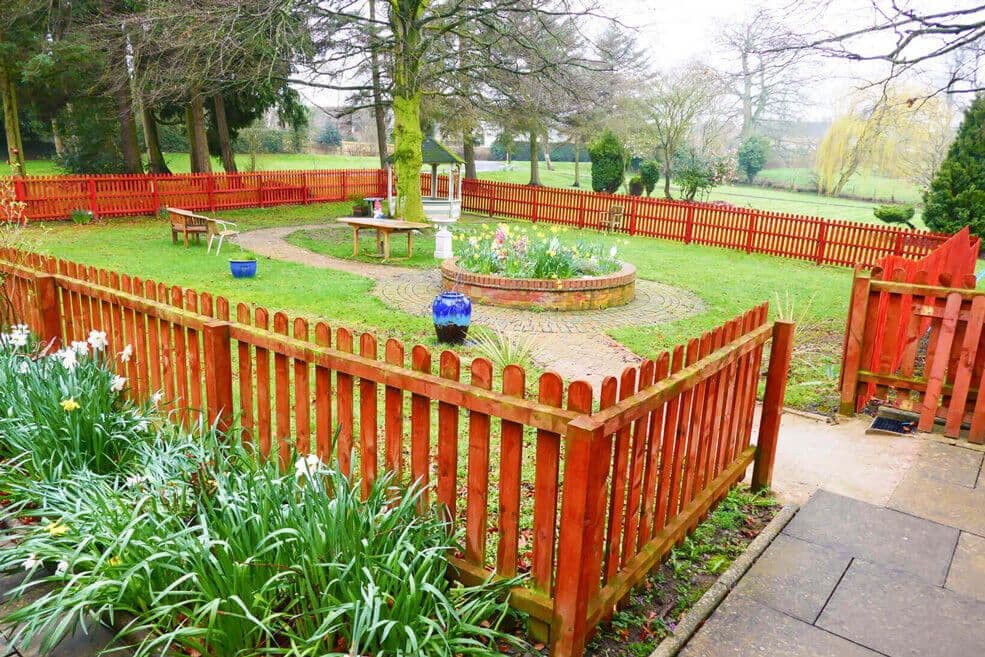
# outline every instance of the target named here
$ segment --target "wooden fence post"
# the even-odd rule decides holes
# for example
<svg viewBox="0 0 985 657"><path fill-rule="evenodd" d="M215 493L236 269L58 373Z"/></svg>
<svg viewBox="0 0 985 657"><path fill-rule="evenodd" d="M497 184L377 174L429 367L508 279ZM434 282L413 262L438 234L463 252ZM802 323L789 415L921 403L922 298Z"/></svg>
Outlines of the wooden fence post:
<svg viewBox="0 0 985 657"><path fill-rule="evenodd" d="M61 340L61 325L57 286L55 277L50 274L39 274L34 277L35 293L35 308L38 324L35 328L42 342L46 344L54 339L50 351L59 349Z"/></svg>
<svg viewBox="0 0 985 657"><path fill-rule="evenodd" d="M824 263L824 258L826 243L827 222L823 222L819 224L819 228L815 258L816 264L820 265Z"/></svg>
<svg viewBox="0 0 985 657"><path fill-rule="evenodd" d="M588 605L592 595L599 590L600 580L602 541L605 525L605 493L611 456L611 437L604 436L600 425L588 415L583 415L568 424L565 437L566 453L560 518L558 564L555 592L554 616L551 624L552 657L579 657L583 655L588 632L587 621Z"/></svg>
<svg viewBox="0 0 985 657"><path fill-rule="evenodd" d="M96 188L96 183L94 178L90 176L87 179L88 193L90 208L90 212L92 213L93 219L98 219L99 215L98 212L98 208Z"/></svg>
<svg viewBox="0 0 985 657"><path fill-rule="evenodd" d="M586 200L587 194L581 193L579 196L579 205L578 224L578 228L581 229L585 227L586 223Z"/></svg>
<svg viewBox="0 0 985 657"><path fill-rule="evenodd" d="M792 352L795 325L792 321L778 320L773 324L772 341L766 386L764 394L751 487L755 491L770 487L779 429Z"/></svg>
<svg viewBox="0 0 985 657"><path fill-rule="evenodd" d="M684 243L689 244L691 243L693 236L694 205L689 204L687 208L685 223Z"/></svg>
<svg viewBox="0 0 985 657"><path fill-rule="evenodd" d="M531 188L532 194L532 204L533 208L532 213L532 223L536 223L538 220L538 189L536 186Z"/></svg>
<svg viewBox="0 0 985 657"><path fill-rule="evenodd" d="M637 235L637 218L639 197L633 197L630 206L629 229L629 234L633 236Z"/></svg>
<svg viewBox="0 0 985 657"><path fill-rule="evenodd" d="M209 172L207 179L207 192L209 207L210 212L216 212L215 191L215 175Z"/></svg>
<svg viewBox="0 0 985 657"><path fill-rule="evenodd" d="M747 227L747 232L745 250L747 254L752 253L757 222L755 213L751 212L749 216L749 221Z"/></svg>
<svg viewBox="0 0 985 657"><path fill-rule="evenodd" d="M855 410L858 381L858 373L861 362L865 327L868 320L868 302L870 294L871 273L857 270L854 276L844 341L841 368L841 395L839 412L844 415L853 415Z"/></svg>
<svg viewBox="0 0 985 657"><path fill-rule="evenodd" d="M208 421L224 433L228 431L231 425L233 410L232 373L230 323L223 321L208 321L203 328L203 342L205 358L205 372Z"/></svg>
<svg viewBox="0 0 985 657"><path fill-rule="evenodd" d="M150 185L151 183L152 199L153 206L152 210L152 214L156 216L161 208L159 186L157 174L151 174Z"/></svg>
<svg viewBox="0 0 985 657"><path fill-rule="evenodd" d="M489 195L489 209L488 211L489 217L493 217L494 215L496 195L496 188L489 185L488 189L490 190Z"/></svg>

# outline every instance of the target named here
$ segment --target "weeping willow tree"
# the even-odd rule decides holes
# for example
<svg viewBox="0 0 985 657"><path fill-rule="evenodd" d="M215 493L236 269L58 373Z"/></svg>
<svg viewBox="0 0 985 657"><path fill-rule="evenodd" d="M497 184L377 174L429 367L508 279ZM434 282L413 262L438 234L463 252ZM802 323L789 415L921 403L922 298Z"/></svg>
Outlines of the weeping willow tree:
<svg viewBox="0 0 985 657"><path fill-rule="evenodd" d="M818 147L815 169L820 193L833 196L841 194L852 177L858 173L876 174L892 178L904 178L920 184L927 184L942 161L953 134L954 110L940 98L928 97L927 92L917 89L888 90L877 97L857 97L847 112L835 119Z"/></svg>

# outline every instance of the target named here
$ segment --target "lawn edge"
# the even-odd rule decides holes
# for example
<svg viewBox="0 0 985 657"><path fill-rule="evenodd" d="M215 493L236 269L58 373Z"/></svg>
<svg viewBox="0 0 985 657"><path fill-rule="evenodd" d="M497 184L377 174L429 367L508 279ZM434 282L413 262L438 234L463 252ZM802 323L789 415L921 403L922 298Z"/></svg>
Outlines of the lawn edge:
<svg viewBox="0 0 985 657"><path fill-rule="evenodd" d="M715 610L743 576L747 572L801 508L795 504L788 504L783 507L732 564L712 585L678 624L673 634L663 640L649 657L672 657L680 651Z"/></svg>

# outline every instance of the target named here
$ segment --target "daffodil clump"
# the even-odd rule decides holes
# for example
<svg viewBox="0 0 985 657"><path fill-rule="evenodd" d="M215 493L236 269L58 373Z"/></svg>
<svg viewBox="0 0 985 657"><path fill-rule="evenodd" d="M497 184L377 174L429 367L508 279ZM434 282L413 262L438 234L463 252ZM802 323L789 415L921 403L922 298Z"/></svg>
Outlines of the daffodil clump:
<svg viewBox="0 0 985 657"><path fill-rule="evenodd" d="M132 458L135 444L149 440L157 417L152 405L136 405L126 397L127 379L114 371L132 358L132 347L118 354L110 354L105 332L91 331L87 340L75 342L59 350L51 350L48 345L36 343L26 326L16 325L7 333L0 333L0 439L0 458L4 461L0 484L14 476L54 481L68 472L85 468L101 473L116 471Z"/></svg>
<svg viewBox="0 0 985 657"><path fill-rule="evenodd" d="M119 630L117 649L128 645L136 656L189 655L245 657L351 655L491 656L518 640L498 629L508 610L505 598L516 579L468 587L448 579L448 555L460 549L460 537L451 532L440 508L423 503L421 490L381 475L368 491L313 454L297 454L293 468L281 469L279 459L261 459L245 444L208 426L186 430L155 411L160 395L144 406L126 399L127 382L117 366L134 356L132 348L111 354L105 335L95 330L87 339L48 355L23 325L0 335L0 547L0 576L19 575L25 580L8 594L22 599L6 608L0 622L15 645L39 644L42 655L51 651L72 629L103 623Z"/></svg>
<svg viewBox="0 0 985 657"><path fill-rule="evenodd" d="M623 264L617 259L618 251L616 245L606 246L579 239L570 244L562 240L567 230L559 226L522 228L502 223L493 229L485 224L476 230L456 234L457 265L466 271L484 274L494 274L511 278L563 279L599 276L619 271Z"/></svg>

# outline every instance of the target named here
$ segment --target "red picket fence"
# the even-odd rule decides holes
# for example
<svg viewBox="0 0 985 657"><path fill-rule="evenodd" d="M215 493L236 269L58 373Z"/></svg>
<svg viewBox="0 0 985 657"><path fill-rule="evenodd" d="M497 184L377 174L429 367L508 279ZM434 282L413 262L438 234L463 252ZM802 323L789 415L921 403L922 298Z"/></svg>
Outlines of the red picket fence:
<svg viewBox="0 0 985 657"><path fill-rule="evenodd" d="M931 253L949 236L930 232L734 207L728 205L674 201L469 179L463 182L463 210L491 216L512 217L599 230L608 229L608 211L615 205L623 207L623 219L617 230L626 233L806 260L822 264L873 266L886 255L915 260ZM90 210L97 216L152 214L165 205L198 211L337 201L366 196L386 196L387 176L383 170L270 171L238 174L51 176L14 178L16 197L26 203L29 220L67 219L73 210ZM431 194L430 174L421 174L421 192ZM448 176L438 178L438 196L447 196Z"/></svg>
<svg viewBox="0 0 985 657"><path fill-rule="evenodd" d="M974 318L971 306L980 239L972 238L966 226L927 257L915 262L895 257L885 257L871 273L856 270L846 327L841 376L841 411L846 414L857 412L874 399L906 409L921 408L921 430L930 430L935 415L948 416L948 435L956 434L966 406L975 400L977 391L968 392L967 381L979 382L985 357L985 345L980 344L980 327L966 324ZM965 381L964 388L942 396L942 389L950 390L956 381Z"/></svg>
<svg viewBox="0 0 985 657"><path fill-rule="evenodd" d="M345 170L271 171L232 174L218 173L161 175L149 174L77 176L32 176L13 179L16 199L27 203L26 216L31 221L67 219L75 210L88 210L95 216L151 215L166 205L194 211L202 211L344 201L352 197L382 196L386 186L385 171L368 169Z"/></svg>
<svg viewBox="0 0 985 657"><path fill-rule="evenodd" d="M698 203L541 187L470 179L463 183L463 210L495 216L514 217L606 231L609 225L608 214L613 205L623 208L623 220L617 230L633 235L640 235L766 254L807 260L821 264L852 266L859 264L870 266L888 254L912 259L925 256L946 240L949 236L930 232L743 208L713 203Z"/></svg>
<svg viewBox="0 0 985 657"><path fill-rule="evenodd" d="M745 474L754 462L753 485L761 488L770 482L792 344L792 323L768 323L765 303L685 345L603 381L598 399L584 380L566 384L554 373L541 374L531 394L524 369L510 365L501 373L502 391L493 390L493 365L481 357L470 362L466 383L460 358L449 350L436 356L420 345L409 349L395 339L379 345L375 337L242 304L232 305L228 299L61 260L7 250L0 252L0 271L18 312L40 336L67 341L84 339L89 330L105 330L114 353L132 344L133 356L124 366L132 394L139 399L161 390L181 421L209 420L286 463L292 452L313 453L370 483L382 468L430 485L429 503L438 503L465 535L464 551L450 558L457 575L468 583L528 571L528 582L514 590L510 603L530 616L532 635L551 642L553 656L581 657L587 636ZM764 347L772 339L758 442L751 444L754 409ZM331 453L333 428L340 427L336 453ZM525 435L535 449L524 453Z"/></svg>

